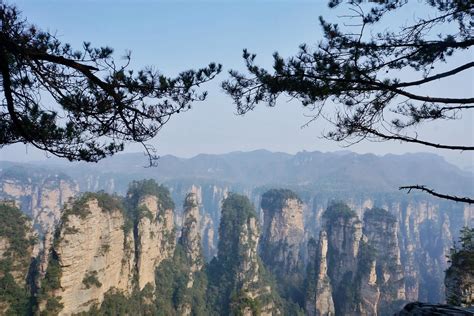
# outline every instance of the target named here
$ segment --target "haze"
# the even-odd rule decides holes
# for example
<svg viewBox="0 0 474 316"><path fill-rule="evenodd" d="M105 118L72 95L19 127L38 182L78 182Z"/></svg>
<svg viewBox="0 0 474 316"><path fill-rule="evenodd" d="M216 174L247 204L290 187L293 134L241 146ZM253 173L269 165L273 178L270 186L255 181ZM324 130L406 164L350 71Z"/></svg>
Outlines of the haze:
<svg viewBox="0 0 474 316"><path fill-rule="evenodd" d="M289 102L282 98L276 108L260 107L243 117L235 116L235 108L230 98L221 91L220 84L226 78L228 69L243 69L242 49L246 48L257 54L258 63L265 66L271 66L273 52L278 51L285 57L295 53L301 43L315 44L321 37L317 17L322 15L327 19L335 21L337 13L329 10L325 1L300 2L292 1L177 1L86 1L15 1L28 20L41 28L56 32L61 40L80 48L83 41L90 41L95 46L109 46L115 49L116 56L123 55L126 50L131 50L133 66L138 68L147 65L152 65L167 75L174 75L181 71L206 65L212 61L222 63L225 70L215 80L203 87L210 92L206 102L196 103L192 110L174 117L153 142L160 155L171 154L183 157L190 157L200 153L222 153L240 150L247 151L262 148L274 151L293 153L304 150L334 151L344 149L341 144L322 139L320 134L331 127L326 122L318 121L305 128L301 128L308 120L307 114L297 102ZM347 148L358 153L374 153L379 154L427 151L436 153L463 168L474 169L474 154L468 153L435 151L425 147L392 142L376 143L366 141ZM472 144L474 140L473 117L472 113L458 121L432 123L419 130L419 134L442 143ZM446 95L473 95L473 77L463 73L464 78L449 86L441 86L433 84L427 94ZM44 159L46 155L23 145L8 146L0 150L0 160L26 161ZM473 58L472 52L457 57L457 62L461 63ZM128 145L125 152L136 152L142 150L140 146ZM413 18L409 7L406 11L408 21Z"/></svg>

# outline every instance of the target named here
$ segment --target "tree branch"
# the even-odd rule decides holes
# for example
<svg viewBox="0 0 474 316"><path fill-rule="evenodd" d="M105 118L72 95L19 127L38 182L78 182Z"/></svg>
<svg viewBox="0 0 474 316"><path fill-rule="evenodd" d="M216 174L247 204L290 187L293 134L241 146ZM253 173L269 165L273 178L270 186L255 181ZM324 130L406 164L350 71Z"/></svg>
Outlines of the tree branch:
<svg viewBox="0 0 474 316"><path fill-rule="evenodd" d="M469 151L474 150L474 146L450 145L439 144L421 140L412 137L404 136L396 134L394 135L390 135L384 134L374 129L367 128L363 127L358 128L363 132L369 133L387 140L397 140L410 143L415 143L423 145L441 149L460 150L467 150Z"/></svg>
<svg viewBox="0 0 474 316"><path fill-rule="evenodd" d="M406 87L410 86L423 84L431 81L447 77L455 74L459 72L463 71L472 67L474 67L474 62L469 62L469 63L453 69L449 71L442 73L416 81L401 83L394 86L397 88L402 87Z"/></svg>
<svg viewBox="0 0 474 316"><path fill-rule="evenodd" d="M21 135L26 139L28 139L28 136L22 128L22 124L20 120L17 116L15 110L12 90L11 85L12 85L11 81L7 55L2 48L0 50L0 70L2 77L3 89L7 105L8 112L12 121L14 125L18 130Z"/></svg>
<svg viewBox="0 0 474 316"><path fill-rule="evenodd" d="M418 95L396 88L396 86L387 85L380 82L375 82L375 81L370 83L380 88L381 91L385 89L393 92L407 97L411 99L421 101L434 103L453 104L467 104L474 103L474 98L444 98L436 97L422 96Z"/></svg>
<svg viewBox="0 0 474 316"><path fill-rule="evenodd" d="M427 186L421 185L413 185L411 186L403 186L399 187L399 190L408 190L407 194L408 194L413 190L418 190L426 192L430 194L439 198L445 199L453 201L471 204L474 204L474 199L472 199L468 197L458 197L453 195L449 195L438 193L431 189L425 187Z"/></svg>

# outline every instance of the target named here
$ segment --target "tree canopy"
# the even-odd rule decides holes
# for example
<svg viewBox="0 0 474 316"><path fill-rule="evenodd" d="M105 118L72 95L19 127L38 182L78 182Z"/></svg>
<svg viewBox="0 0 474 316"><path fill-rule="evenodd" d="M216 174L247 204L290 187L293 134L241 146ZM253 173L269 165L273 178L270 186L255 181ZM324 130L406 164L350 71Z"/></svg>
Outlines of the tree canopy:
<svg viewBox="0 0 474 316"><path fill-rule="evenodd" d="M86 41L80 50L73 49L71 45L63 43L53 34L43 31L26 21L15 6L2 3L0 7L0 64L1 86L0 127L0 148L15 143L25 143L56 156L78 161L94 162L123 150L125 143L134 142L143 144L152 165L155 158L153 148L146 143L157 134L173 115L189 109L194 101L203 101L206 97L206 92L197 90L200 85L214 78L221 70L221 65L212 63L201 69L184 71L174 78L167 77L152 67L136 71L129 69L131 56L128 52L121 63L113 59L113 49L109 47L96 48Z"/></svg>
<svg viewBox="0 0 474 316"><path fill-rule="evenodd" d="M347 0L330 0L329 7L338 7L344 1L349 7L343 26L326 21L323 17L319 18L324 37L315 48L303 43L296 55L285 59L276 52L272 71L256 65L256 56L245 49L243 55L248 73L231 70L229 79L223 82L223 89L234 99L239 115L253 110L260 102L275 107L277 98L283 94L300 101L314 113L309 122L324 117L335 127L323 136L333 140L353 144L365 139L380 141L392 140L418 144L439 149L466 151L474 150L474 144L440 143L419 137L417 131L421 124L438 120L462 119L462 113L474 109L474 96L425 95L423 91L435 82L455 84L462 72L472 71L474 64L473 60L458 66L452 56L462 54L469 54L474 44L473 31L474 3L468 0L425 0L422 4L426 10L417 11L413 22L389 29L385 18L408 4L406 0L377 1ZM422 185L412 185L400 189L419 189L443 198L474 204L474 199L440 194ZM407 80L406 72L415 73L419 78Z"/></svg>

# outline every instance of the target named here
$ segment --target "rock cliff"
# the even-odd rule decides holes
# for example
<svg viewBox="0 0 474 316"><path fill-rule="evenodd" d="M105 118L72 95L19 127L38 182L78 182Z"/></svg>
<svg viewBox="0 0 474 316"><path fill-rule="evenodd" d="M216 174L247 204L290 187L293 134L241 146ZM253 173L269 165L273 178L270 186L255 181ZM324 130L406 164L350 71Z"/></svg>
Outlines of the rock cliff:
<svg viewBox="0 0 474 316"><path fill-rule="evenodd" d="M260 235L256 213L248 198L235 194L231 194L223 201L221 221L219 231L218 257L210 263L210 289L211 297L207 297L215 306L217 314L244 315L271 315L280 314L276 295L264 273L264 269L257 252Z"/></svg>
<svg viewBox="0 0 474 316"><path fill-rule="evenodd" d="M308 279L306 303L306 312L310 315L387 315L399 310L405 301L405 288L403 270L401 264L397 233L397 223L396 218L385 210L375 208L366 211L364 217L364 224L359 220L357 214L344 204L337 202L330 205L323 215L324 225L319 237L318 246L313 240L308 250Z"/></svg>
<svg viewBox="0 0 474 316"><path fill-rule="evenodd" d="M198 183L191 182L189 185L188 183L174 182L167 183L171 191L173 199L180 202L186 199L188 193L190 192L195 194L197 202L201 208L201 214L199 224L203 253L206 261L210 261L217 253L218 230L220 219L222 202L227 196L230 188L226 185L221 185L201 183L197 182ZM182 211L184 212L184 207Z"/></svg>
<svg viewBox="0 0 474 316"><path fill-rule="evenodd" d="M181 246L186 258L187 265L185 273L187 274L186 279L186 288L189 292L195 284L196 273L202 270L204 263L204 259L201 244L201 238L199 230L200 215L199 210L198 200L195 193L190 193L186 196L184 204L183 221L181 233L178 243ZM193 310L193 304L188 300L184 300L184 302L180 303L177 309L181 316L187 316L192 314Z"/></svg>
<svg viewBox="0 0 474 316"><path fill-rule="evenodd" d="M155 286L155 270L161 261L172 256L174 248L174 243L175 237L174 230L173 209L160 209L158 197L153 195L145 195L139 198L138 207L145 214L139 219L135 229L136 243L136 251L138 282L140 291L148 284Z"/></svg>
<svg viewBox="0 0 474 316"><path fill-rule="evenodd" d="M301 255L304 232L303 214L302 203L298 196L293 192L289 190L279 189L274 189L262 194L261 205L264 215L262 240L261 247L262 259L267 266L276 274L281 276L290 275L301 269L302 261Z"/></svg>
<svg viewBox="0 0 474 316"><path fill-rule="evenodd" d="M367 244L373 253L374 260L371 270L375 272L374 279L374 285L376 284L380 292L380 296L376 304L378 313L382 315L394 312L400 309L406 299L405 290L405 284L403 270L401 263L400 248L398 242L398 223L395 217L386 210L378 208L373 208L366 211L364 215L364 227L363 232L367 239ZM383 309L394 304L395 302L398 302L391 310Z"/></svg>
<svg viewBox="0 0 474 316"><path fill-rule="evenodd" d="M304 295L303 291L304 273L304 266L303 255L305 248L303 242L304 238L303 205L301 199L292 191L284 189L272 189L263 194L261 200L261 207L263 211L263 233L261 239L260 252L263 262L276 278L278 289L282 297L295 303L302 307L304 306Z"/></svg>
<svg viewBox="0 0 474 316"><path fill-rule="evenodd" d="M357 269L358 256L359 252L359 246L362 236L362 223L354 212L346 205L342 203L334 203L328 207L323 216L324 224L324 228L327 232L328 244L328 250L329 266L328 273L332 281L333 285L338 285L344 280L351 277L352 273ZM334 287L337 292L337 286Z"/></svg>
<svg viewBox="0 0 474 316"><path fill-rule="evenodd" d="M172 205L168 193L153 181L132 182L127 198L123 201L121 198L103 193L86 193L65 209L60 225L56 231L52 247L49 252L47 269L40 277L40 310L50 313L64 315L86 311L99 307L109 293L116 293L128 297L145 289L152 290L156 285L155 271L162 261L173 255L175 240Z"/></svg>
<svg viewBox="0 0 474 316"><path fill-rule="evenodd" d="M191 265L190 268L190 272L193 273L202 269L204 263L203 259L201 243L201 236L199 231L200 215L198 201L197 197L195 193L191 193L187 195L184 205L183 221L181 235L179 242L182 246ZM192 279L188 282L190 283L189 287L192 287Z"/></svg>
<svg viewBox="0 0 474 316"><path fill-rule="evenodd" d="M20 167L12 167L6 170L0 171L0 197L6 199L11 199L16 201L21 210L33 220L33 226L41 236L49 230L53 229L58 222L61 216L61 209L64 203L79 193L78 185L69 177L63 174L52 174L48 172L32 171L27 170Z"/></svg>
<svg viewBox="0 0 474 316"><path fill-rule="evenodd" d="M344 196L343 200L347 201L358 217L362 219L367 208L375 205L386 210L395 217L398 243L403 276L405 280L405 297L407 301L444 302L444 272L448 267L446 255L449 254L449 249L462 227L471 224L474 219L472 207L447 202L440 200L433 200L425 197L388 194L368 194L362 197L357 197ZM308 212L304 213L305 225L305 233L311 236L317 236L324 227L323 215L325 208L324 204L330 197L323 195L316 195L310 198L304 197L304 203L309 207Z"/></svg>
<svg viewBox="0 0 474 316"><path fill-rule="evenodd" d="M62 306L60 314L65 315L89 310L95 304L100 304L103 300L105 293L114 288L129 294L133 288L133 278L135 266L134 257L134 237L132 231L124 229L126 219L123 210L113 205L118 205L117 201L113 201L111 197L105 195L87 194L73 204L64 213L61 226L56 234L51 255L56 262L61 272L56 276L59 286L51 289L48 295L57 299ZM48 271L54 267L50 265L46 272L46 276L41 285L49 289L50 285L44 283L49 282ZM47 309L45 301L41 309Z"/></svg>
<svg viewBox="0 0 474 316"><path fill-rule="evenodd" d="M327 250L328 252L328 241L326 231L321 231L318 244L312 238L308 243L308 268L306 298L305 309L307 316L335 315L335 309L333 299L333 292L330 279L327 273L328 269Z"/></svg>

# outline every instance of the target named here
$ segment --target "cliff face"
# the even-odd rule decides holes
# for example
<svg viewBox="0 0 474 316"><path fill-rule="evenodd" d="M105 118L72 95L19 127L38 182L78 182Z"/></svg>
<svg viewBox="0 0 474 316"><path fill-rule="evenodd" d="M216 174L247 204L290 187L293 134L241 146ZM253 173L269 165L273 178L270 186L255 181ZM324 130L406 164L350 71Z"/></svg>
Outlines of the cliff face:
<svg viewBox="0 0 474 316"><path fill-rule="evenodd" d="M325 229L327 233L329 254L329 263L330 267L328 272L333 284L340 284L342 280L349 278L353 271L357 270L357 259L359 252L359 246L362 236L362 222L358 219L357 215L344 204L338 203L330 206L325 212L323 216Z"/></svg>
<svg viewBox="0 0 474 316"><path fill-rule="evenodd" d="M303 255L305 248L303 243L304 235L303 210L303 205L299 197L293 191L282 189L272 189L263 194L261 200L261 207L263 211L263 233L261 239L260 253L264 264L272 272L276 279L276 283L280 294L283 298L303 308L304 304L304 293L303 289L304 277L304 266Z"/></svg>
<svg viewBox="0 0 474 316"><path fill-rule="evenodd" d="M362 234L362 222L358 219L357 215L344 204L340 203L335 203L330 205L323 215L324 225L324 229L327 234L328 275L330 279L333 290L333 298L335 306L335 313L341 315L347 315L355 312L356 308L352 299L355 293L357 287L355 283L357 270L359 250ZM325 244L321 242L321 247Z"/></svg>
<svg viewBox="0 0 474 316"><path fill-rule="evenodd" d="M262 243L261 247L262 251L262 258L265 264L276 274L282 276L297 272L301 266L302 262L300 254L304 235L303 210L301 201L296 194L290 190L271 190L262 195L261 206L264 215Z"/></svg>
<svg viewBox="0 0 474 316"><path fill-rule="evenodd" d="M448 254L454 239L463 226L472 224L474 217L473 207L467 207L463 205L445 202L441 200L431 200L427 197L413 196L404 196L385 194L375 194L370 198L370 193L362 198L344 197L359 218L363 218L366 208L375 205L386 210L395 217L398 243L400 251L400 261L403 268L402 272L405 279L405 297L407 301L444 302L444 272L448 267L446 255ZM305 205L312 205L308 212L304 214L305 220L305 232L311 236L317 236L323 227L324 204L327 198L319 196L305 199Z"/></svg>
<svg viewBox="0 0 474 316"><path fill-rule="evenodd" d="M60 286L51 293L54 297L58 297L63 305L60 315L66 315L88 310L92 305L101 303L107 291L114 288L129 294L133 288L134 258L134 241L133 232L124 230L125 219L123 213L118 209L105 209L99 206L98 198L91 197L83 200L81 204L75 204L72 209L66 212L59 233L56 237L54 244L54 252L57 257L61 272L59 279Z"/></svg>
<svg viewBox="0 0 474 316"><path fill-rule="evenodd" d="M330 279L327 273L328 269L328 261L327 257L328 245L327 233L323 231L320 233L318 245L313 239L308 244L308 278L309 286L307 290L305 308L306 312L308 316L333 315L335 314L335 309L333 299L333 292Z"/></svg>
<svg viewBox="0 0 474 316"><path fill-rule="evenodd" d="M323 215L324 227L320 234L317 248L314 242L308 254L309 262L308 277L312 278L307 288L306 311L310 315L386 315L398 310L403 304L405 297L405 287L398 243L396 219L386 211L381 209L373 209L365 211L364 224L359 220L357 215L347 205L340 203L331 204Z"/></svg>
<svg viewBox="0 0 474 316"><path fill-rule="evenodd" d="M20 169L8 172L0 173L0 198L15 200L20 209L33 220L33 225L40 235L41 235L54 228L61 216L61 209L64 203L77 194L79 190L77 185L68 177L64 175L37 174L33 174Z"/></svg>
<svg viewBox="0 0 474 316"><path fill-rule="evenodd" d="M415 200L406 202L396 201L381 203L398 221L398 232L401 262L405 279L405 298L410 301L436 302L444 302L444 287L443 283L444 273L448 266L446 256L453 241L453 235L457 235L463 224L463 213L464 209L450 203L434 203L424 200Z"/></svg>
<svg viewBox="0 0 474 316"><path fill-rule="evenodd" d="M378 315L378 311L381 306L380 304L381 292L380 288L377 283L378 279L377 270L377 263L374 258L370 258L360 260L359 265L359 269L357 272L357 278L354 283L356 287L356 294L353 296L359 298L359 300L353 303L357 306L352 310L352 314L357 315ZM363 243L361 254L365 252L366 243ZM369 254L367 253L362 256L366 256Z"/></svg>
<svg viewBox="0 0 474 316"><path fill-rule="evenodd" d="M237 270L237 292L242 295L238 300L248 300L260 302L260 315L271 315L276 312L274 302L270 301L266 303L264 298L271 295L271 289L269 285L262 284L260 273L260 265L257 252L259 236L259 231L256 217L250 217L242 226L239 238L240 258L240 264ZM252 304L244 306L235 306L234 313L242 312L243 316L253 316L256 312Z"/></svg>
<svg viewBox="0 0 474 316"><path fill-rule="evenodd" d="M46 271L40 274L40 310L50 313L58 313L62 315L87 311L94 307L99 307L108 293L117 293L129 298L132 293L139 293L146 288L152 291L156 284L155 271L162 261L173 255L175 241L172 205L169 201L168 193L153 181L132 183L130 191L124 203L118 198L104 193L87 193L70 205L64 212L60 226L55 234L53 245L48 255L47 266Z"/></svg>
<svg viewBox="0 0 474 316"><path fill-rule="evenodd" d="M217 252L217 239L216 226L213 220L208 214L204 214L201 218L201 230L200 228L202 240L203 253L205 260L210 261L214 257Z"/></svg>
<svg viewBox="0 0 474 316"><path fill-rule="evenodd" d="M271 315L280 314L272 288L263 273L263 268L257 251L260 234L255 211L248 198L235 194L231 194L223 201L221 220L219 230L218 257L210 263L209 290L208 300L215 309L215 313L219 314L240 315Z"/></svg>
<svg viewBox="0 0 474 316"><path fill-rule="evenodd" d="M138 208L144 208L146 214L139 219L136 229L136 252L137 262L138 284L141 291L148 283L155 287L155 269L163 260L172 256L174 248L174 241L175 237L174 230L173 209L162 209L160 210L157 197L152 195L145 195L139 199Z"/></svg>
<svg viewBox="0 0 474 316"><path fill-rule="evenodd" d="M222 202L227 196L230 188L225 185L212 185L193 183L188 185L186 184L172 182L168 184L172 193L172 196L175 201L182 201L186 199L189 192L194 193L197 202L201 208L201 215L198 223L202 242L203 252L206 261L210 261L217 253L218 234L218 230L220 219ZM183 207L183 216L185 210Z"/></svg>
<svg viewBox="0 0 474 316"><path fill-rule="evenodd" d="M200 215L198 201L197 197L195 193L189 193L186 198L184 204L183 222L181 236L179 242L183 247L188 259L191 264L190 268L190 272L193 273L202 269L204 263L202 255L201 238L199 230ZM192 287L192 280L190 280L188 287Z"/></svg>
<svg viewBox="0 0 474 316"><path fill-rule="evenodd" d="M365 212L364 217L364 227L363 231L366 238L371 257L369 277L365 284L378 287L375 289L368 288L368 292L377 292L371 301L374 308L381 315L388 314L400 309L406 297L405 292L405 286L403 270L400 257L400 251L397 234L398 230L398 224L395 217L385 210L374 208ZM386 309L397 301L401 302L390 310ZM361 296L365 296L363 290Z"/></svg>
<svg viewBox="0 0 474 316"><path fill-rule="evenodd" d="M206 273L205 275L204 262L200 241L199 224L199 204L195 193L189 193L185 199L183 207L183 219L181 233L171 258L164 259L156 269L156 287L154 295L156 307L160 314L167 315L178 315L182 316L191 315L203 315L207 314L207 307L205 301Z"/></svg>
<svg viewBox="0 0 474 316"><path fill-rule="evenodd" d="M248 316L255 315L255 309L253 304L238 304L243 301L248 301L259 302L260 308L260 315L268 315L279 314L274 302L271 299L271 287L262 279L260 270L262 269L257 250L260 235L257 218L249 214L240 227L240 233L238 237L238 247L239 265L236 270L236 275L237 291L241 296L238 303L234 301L233 311L236 315L240 311L243 315Z"/></svg>
<svg viewBox="0 0 474 316"><path fill-rule="evenodd" d="M186 276L186 288L189 292L195 284L196 273L202 270L204 263L201 244L201 238L199 230L199 225L200 217L198 200L196 193L191 192L187 195L184 202L183 221L181 233L181 237L179 238L178 243L182 248L187 263L185 272ZM191 315L193 311L193 304L186 299L185 301L180 303L177 309L179 314L183 316Z"/></svg>

